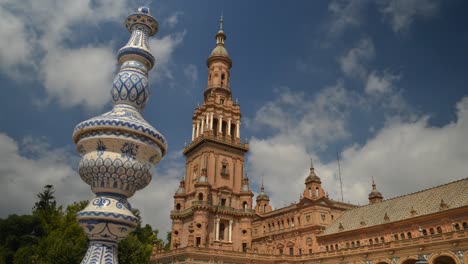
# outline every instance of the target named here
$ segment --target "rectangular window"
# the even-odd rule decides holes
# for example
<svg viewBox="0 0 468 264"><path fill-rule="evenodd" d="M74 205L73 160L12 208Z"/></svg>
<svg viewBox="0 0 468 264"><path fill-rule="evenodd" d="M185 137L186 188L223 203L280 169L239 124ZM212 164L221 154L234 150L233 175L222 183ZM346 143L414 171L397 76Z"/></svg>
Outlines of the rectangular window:
<svg viewBox="0 0 468 264"><path fill-rule="evenodd" d="M200 237L196 237L196 247L200 247L201 245L201 238Z"/></svg>
<svg viewBox="0 0 468 264"><path fill-rule="evenodd" d="M242 250L243 252L247 252L247 243L242 243Z"/></svg>

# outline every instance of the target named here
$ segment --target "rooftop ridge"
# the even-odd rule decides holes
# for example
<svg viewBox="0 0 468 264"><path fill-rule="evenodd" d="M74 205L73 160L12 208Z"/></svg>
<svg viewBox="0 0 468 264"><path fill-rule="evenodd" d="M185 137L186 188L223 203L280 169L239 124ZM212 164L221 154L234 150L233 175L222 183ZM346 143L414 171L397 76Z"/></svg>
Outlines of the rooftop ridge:
<svg viewBox="0 0 468 264"><path fill-rule="evenodd" d="M459 182L466 180L468 180L468 177L464 178L453 181L439 185L431 187L417 191L414 192L401 195L386 199L382 200L381 204L382 203L393 200L403 197L417 194L423 192L438 188ZM375 205L373 204L366 204L364 205L356 207L358 208L362 208L368 206Z"/></svg>

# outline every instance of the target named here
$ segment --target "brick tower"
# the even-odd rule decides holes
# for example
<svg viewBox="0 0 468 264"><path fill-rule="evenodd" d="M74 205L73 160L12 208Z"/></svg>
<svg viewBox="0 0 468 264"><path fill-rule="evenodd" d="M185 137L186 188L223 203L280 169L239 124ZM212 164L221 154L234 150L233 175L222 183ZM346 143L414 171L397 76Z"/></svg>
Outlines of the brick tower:
<svg viewBox="0 0 468 264"><path fill-rule="evenodd" d="M174 197L174 209L171 213L172 225L172 234L171 249L193 246L198 247L240 251L250 247L251 235L251 224L255 214L252 208L252 198L253 194L250 189L248 178L244 176L244 156L248 149L248 144L241 142L240 136L241 114L239 103L232 101L232 93L230 85L230 70L232 66L232 61L225 47L226 36L223 30L223 18L220 22L220 28L216 35L216 45L207 60L208 74L207 86L204 92L204 102L196 108L192 118L192 138L190 144L184 148L183 152L186 157L186 173Z"/></svg>

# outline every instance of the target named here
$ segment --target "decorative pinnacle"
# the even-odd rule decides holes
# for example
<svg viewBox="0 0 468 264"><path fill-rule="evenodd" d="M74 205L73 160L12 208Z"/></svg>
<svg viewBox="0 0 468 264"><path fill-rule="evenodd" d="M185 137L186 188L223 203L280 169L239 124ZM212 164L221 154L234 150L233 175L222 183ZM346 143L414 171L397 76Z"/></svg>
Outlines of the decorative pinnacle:
<svg viewBox="0 0 468 264"><path fill-rule="evenodd" d="M221 14L220 21L220 29L222 32L223 28L223 14Z"/></svg>
<svg viewBox="0 0 468 264"><path fill-rule="evenodd" d="M311 170L314 169L314 166L312 158L310 158L310 168Z"/></svg>
<svg viewBox="0 0 468 264"><path fill-rule="evenodd" d="M376 186L373 175L372 178L372 183L373 191L376 191Z"/></svg>

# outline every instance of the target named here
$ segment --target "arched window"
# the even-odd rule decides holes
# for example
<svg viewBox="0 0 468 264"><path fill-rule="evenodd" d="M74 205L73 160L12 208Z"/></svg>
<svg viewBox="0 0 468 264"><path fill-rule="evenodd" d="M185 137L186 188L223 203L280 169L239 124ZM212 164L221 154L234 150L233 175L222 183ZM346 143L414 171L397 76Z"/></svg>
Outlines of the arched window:
<svg viewBox="0 0 468 264"><path fill-rule="evenodd" d="M407 235L408 238L412 238L412 236L411 232L408 232Z"/></svg>
<svg viewBox="0 0 468 264"><path fill-rule="evenodd" d="M369 239L369 245L373 245L373 240L371 239Z"/></svg>
<svg viewBox="0 0 468 264"><path fill-rule="evenodd" d="M468 229L468 225L467 222L463 222L462 225L464 229Z"/></svg>
<svg viewBox="0 0 468 264"><path fill-rule="evenodd" d="M225 75L223 72L221 75L221 86L223 86L224 85Z"/></svg>
<svg viewBox="0 0 468 264"><path fill-rule="evenodd" d="M430 234L433 235L435 234L435 232L433 228L428 229L430 230Z"/></svg>
<svg viewBox="0 0 468 264"><path fill-rule="evenodd" d="M248 209L248 204L245 200L243 203L243 207L244 211L246 209Z"/></svg>
<svg viewBox="0 0 468 264"><path fill-rule="evenodd" d="M385 241L384 237L380 237L381 244L382 243L386 242Z"/></svg>
<svg viewBox="0 0 468 264"><path fill-rule="evenodd" d="M319 189L317 186L315 190L315 194L318 198L319 194Z"/></svg>
<svg viewBox="0 0 468 264"><path fill-rule="evenodd" d="M455 230L460 230L460 225L457 223L455 223L454 226Z"/></svg>
<svg viewBox="0 0 468 264"><path fill-rule="evenodd" d="M267 208L267 206L268 205L264 204L263 209L264 212L266 212Z"/></svg>
<svg viewBox="0 0 468 264"><path fill-rule="evenodd" d="M340 249L338 248L338 244L335 244L335 250L336 250Z"/></svg>
<svg viewBox="0 0 468 264"><path fill-rule="evenodd" d="M425 229L424 228L422 232L424 236L427 236L427 230Z"/></svg>
<svg viewBox="0 0 468 264"><path fill-rule="evenodd" d="M440 233L438 234L442 233L442 229L439 225L437 228L437 233Z"/></svg>
<svg viewBox="0 0 468 264"><path fill-rule="evenodd" d="M308 191L309 197L312 197L312 190L309 186Z"/></svg>
<svg viewBox="0 0 468 264"><path fill-rule="evenodd" d="M203 194L201 193L198 194L198 199L199 201L203 201Z"/></svg>
<svg viewBox="0 0 468 264"><path fill-rule="evenodd" d="M380 242L379 241L378 238L375 238L374 241L376 244Z"/></svg>
<svg viewBox="0 0 468 264"><path fill-rule="evenodd" d="M398 240L398 234L395 234L394 236L394 240Z"/></svg>
<svg viewBox="0 0 468 264"><path fill-rule="evenodd" d="M400 234L401 239L405 239L405 234L403 233Z"/></svg>
<svg viewBox="0 0 468 264"><path fill-rule="evenodd" d="M176 210L180 210L181 208L181 207L180 203L177 203L176 206Z"/></svg>

